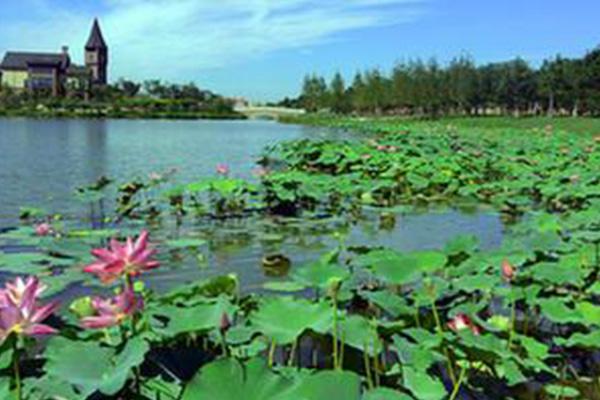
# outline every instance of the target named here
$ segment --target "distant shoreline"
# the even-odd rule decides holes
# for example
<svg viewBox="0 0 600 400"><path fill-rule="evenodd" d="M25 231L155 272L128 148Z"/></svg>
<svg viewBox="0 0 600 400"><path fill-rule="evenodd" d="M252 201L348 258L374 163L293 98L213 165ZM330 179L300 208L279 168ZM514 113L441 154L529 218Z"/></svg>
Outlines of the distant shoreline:
<svg viewBox="0 0 600 400"><path fill-rule="evenodd" d="M244 120L248 118L244 115L236 112L217 113L209 112L133 112L88 110L85 112L78 112L58 110L45 111L25 110L0 110L0 118L21 118L44 119L60 119L64 118L73 119L114 119L147 120Z"/></svg>

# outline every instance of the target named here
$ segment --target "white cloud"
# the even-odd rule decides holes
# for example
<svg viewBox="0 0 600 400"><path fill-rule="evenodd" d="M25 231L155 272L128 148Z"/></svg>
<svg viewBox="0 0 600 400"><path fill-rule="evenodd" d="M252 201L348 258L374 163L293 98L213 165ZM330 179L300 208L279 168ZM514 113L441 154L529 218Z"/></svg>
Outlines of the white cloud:
<svg viewBox="0 0 600 400"><path fill-rule="evenodd" d="M203 70L222 67L279 50L292 49L305 49L335 38L338 33L358 29L404 23L416 17L424 0L119 0L104 0L101 21L105 35L111 48L112 76L124 76L140 79L155 77L172 80L191 80ZM11 22L4 21L0 26L0 50L7 48L45 50L57 49L64 43L69 44L75 54L79 52L89 32L91 15L80 10L61 9L51 5L50 0L22 0L24 10L37 10L27 20Z"/></svg>

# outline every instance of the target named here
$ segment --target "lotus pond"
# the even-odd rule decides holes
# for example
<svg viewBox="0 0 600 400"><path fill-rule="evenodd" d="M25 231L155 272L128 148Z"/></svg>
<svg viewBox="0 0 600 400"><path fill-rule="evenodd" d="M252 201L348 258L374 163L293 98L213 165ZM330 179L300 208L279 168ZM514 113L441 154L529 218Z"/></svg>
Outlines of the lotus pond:
<svg viewBox="0 0 600 400"><path fill-rule="evenodd" d="M252 174L226 159L194 179L182 179L171 169L140 177L103 176L72 188L72 200L83 213L67 214L53 204L22 204L19 223L2 230L0 264L6 286L0 293L0 391L5 399L288 399L292 400L349 399L600 399L600 282L600 138L552 129L455 127L451 124L351 121L352 135L333 131L329 137L294 137L265 144Z"/></svg>

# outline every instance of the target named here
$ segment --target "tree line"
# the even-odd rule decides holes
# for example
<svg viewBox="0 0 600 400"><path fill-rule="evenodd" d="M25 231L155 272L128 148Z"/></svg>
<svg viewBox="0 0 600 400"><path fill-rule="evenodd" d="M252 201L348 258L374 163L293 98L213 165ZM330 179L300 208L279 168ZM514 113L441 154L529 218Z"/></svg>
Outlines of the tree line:
<svg viewBox="0 0 600 400"><path fill-rule="evenodd" d="M521 58L505 62L477 65L471 57L465 56L456 57L446 65L442 65L434 59L425 62L420 59L399 63L387 74L376 68L358 72L350 83L345 82L344 77L337 72L329 82L315 73L305 76L300 97L293 99L285 99L278 104L290 107L302 107L310 111L328 110L337 113L424 115L428 116L502 114L525 115L600 115L600 46L580 58L567 58L559 56L546 60L537 69Z"/></svg>
<svg viewBox="0 0 600 400"><path fill-rule="evenodd" d="M103 86L92 87L85 90L77 88L71 88L67 83L64 96L52 97L49 90L18 90L5 86L0 86L0 110L30 109L42 105L52 108L71 109L95 107L104 107L119 108L125 110L134 109L144 113L200 113L220 115L233 114L233 101L210 91L199 88L195 83L178 84L165 82L158 80L149 80L140 82L124 79L120 79L114 83Z"/></svg>

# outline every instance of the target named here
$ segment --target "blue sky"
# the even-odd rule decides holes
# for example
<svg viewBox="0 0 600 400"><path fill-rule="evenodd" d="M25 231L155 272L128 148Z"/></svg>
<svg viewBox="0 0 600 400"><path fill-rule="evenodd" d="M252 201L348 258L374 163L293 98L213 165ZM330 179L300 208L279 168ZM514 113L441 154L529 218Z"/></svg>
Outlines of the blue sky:
<svg viewBox="0 0 600 400"><path fill-rule="evenodd" d="M339 69L349 80L358 69L377 66L389 71L397 60L435 57L444 62L461 53L472 55L478 62L498 61L520 56L538 65L545 57L560 53L566 56L578 56L600 44L600 1L596 0L197 0L1 0L0 29L0 53L9 50L58 50L62 44L70 45L72 57L78 62L83 58L82 49L94 16L98 16L111 49L110 78L126 77L137 80L156 78L175 82L195 81L198 85L228 95L241 95L258 101L273 100L298 94L303 75L309 71L329 76Z"/></svg>

